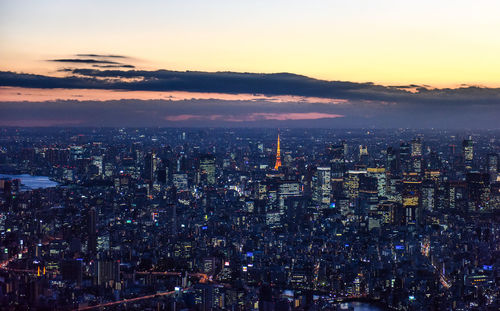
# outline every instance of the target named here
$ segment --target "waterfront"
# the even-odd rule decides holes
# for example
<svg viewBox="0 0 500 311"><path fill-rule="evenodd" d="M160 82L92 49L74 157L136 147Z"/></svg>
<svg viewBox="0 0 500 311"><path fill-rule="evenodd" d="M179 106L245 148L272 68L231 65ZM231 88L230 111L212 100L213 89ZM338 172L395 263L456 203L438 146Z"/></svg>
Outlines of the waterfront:
<svg viewBox="0 0 500 311"><path fill-rule="evenodd" d="M49 177L45 176L34 176L27 174L16 175L4 174L0 174L0 179L6 178L11 179L21 179L21 190L25 191L28 190L39 189L43 189L53 187L57 187L58 183L49 179Z"/></svg>
<svg viewBox="0 0 500 311"><path fill-rule="evenodd" d="M351 307L353 307L353 310L356 311L382 311L382 309L378 307L367 303L359 302L354 302L347 304Z"/></svg>
<svg viewBox="0 0 500 311"><path fill-rule="evenodd" d="M338 304L337 306L337 310L342 310L361 311L380 311L385 310L377 306L373 305L369 303L354 301L355 302L350 302Z"/></svg>

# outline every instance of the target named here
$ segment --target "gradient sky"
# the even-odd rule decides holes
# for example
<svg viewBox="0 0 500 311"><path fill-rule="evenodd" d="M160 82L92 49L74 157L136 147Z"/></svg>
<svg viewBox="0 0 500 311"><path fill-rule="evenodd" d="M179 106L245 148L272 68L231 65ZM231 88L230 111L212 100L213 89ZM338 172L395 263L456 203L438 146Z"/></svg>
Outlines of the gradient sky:
<svg viewBox="0 0 500 311"><path fill-rule="evenodd" d="M500 1L469 1L453 0L431 1L370 0L362 1L296 1L292 0L218 1L186 0L182 1L12 0L0 0L0 126L207 126L394 127L499 128L500 113Z"/></svg>
<svg viewBox="0 0 500 311"><path fill-rule="evenodd" d="M290 0L222 1L215 0L155 1L39 0L8 1L2 0L0 6L0 70L47 73L55 67L43 60L81 53L100 53L126 55L135 58L141 68L152 69L258 72L290 72L327 80L342 80L385 84L427 84L435 86L456 86L463 83L500 87L500 17L500 1L462 1L458 0L426 1L369 0L365 1L297 1Z"/></svg>

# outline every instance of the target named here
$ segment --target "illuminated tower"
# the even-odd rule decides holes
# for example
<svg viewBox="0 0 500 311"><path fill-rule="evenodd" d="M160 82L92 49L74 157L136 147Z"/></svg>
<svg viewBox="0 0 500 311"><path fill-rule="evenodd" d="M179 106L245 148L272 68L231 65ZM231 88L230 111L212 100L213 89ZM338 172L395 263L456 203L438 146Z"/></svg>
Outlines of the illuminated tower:
<svg viewBox="0 0 500 311"><path fill-rule="evenodd" d="M280 137L278 133L277 146L276 161L274 169L277 170L281 167L282 163L281 165L280 147Z"/></svg>

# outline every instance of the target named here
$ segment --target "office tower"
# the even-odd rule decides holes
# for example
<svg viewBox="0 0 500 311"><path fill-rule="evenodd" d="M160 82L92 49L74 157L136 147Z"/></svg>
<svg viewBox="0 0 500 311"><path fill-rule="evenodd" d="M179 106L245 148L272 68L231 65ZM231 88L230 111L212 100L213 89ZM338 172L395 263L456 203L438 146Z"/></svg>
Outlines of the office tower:
<svg viewBox="0 0 500 311"><path fill-rule="evenodd" d="M331 167L318 167L315 172L313 176L312 181L313 201L319 206L327 208L330 204L331 180Z"/></svg>
<svg viewBox="0 0 500 311"><path fill-rule="evenodd" d="M372 176L368 176L368 174L360 174L359 177L359 191L357 201L357 211L356 209L358 215L367 215L371 211L376 211L378 203L378 182L377 178ZM373 228L369 226L369 229Z"/></svg>
<svg viewBox="0 0 500 311"><path fill-rule="evenodd" d="M444 204L438 205L438 200L436 203L436 208L441 208L446 207L451 209L455 209L461 212L464 212L468 210L467 203L467 183L462 181L453 181L445 183L445 194L446 196Z"/></svg>
<svg viewBox="0 0 500 311"><path fill-rule="evenodd" d="M377 182L377 192L379 197L385 197L386 195L387 182L386 181L386 172L385 168L367 168L367 176L376 178Z"/></svg>
<svg viewBox="0 0 500 311"><path fill-rule="evenodd" d="M280 136L278 133L277 143L276 160L275 164L274 169L277 170L281 167L282 164L281 163L280 146Z"/></svg>
<svg viewBox="0 0 500 311"><path fill-rule="evenodd" d="M166 160L162 160L158 170L157 178L159 183L165 184L169 184L170 182L170 174L171 176L170 164L169 160L164 159Z"/></svg>
<svg viewBox="0 0 500 311"><path fill-rule="evenodd" d="M490 191L489 184L489 175L484 173L476 172L472 172L466 174L466 179L468 191L468 207L469 211L484 211L488 209L488 203Z"/></svg>
<svg viewBox="0 0 500 311"><path fill-rule="evenodd" d="M145 179L149 181L153 181L155 176L154 176L156 169L156 156L154 152L149 152L145 157L144 162L145 160L144 169L144 175L143 173L144 179Z"/></svg>
<svg viewBox="0 0 500 311"><path fill-rule="evenodd" d="M211 155L204 155L200 157L200 160L199 171L202 183L206 183L208 185L214 185L216 181L216 175L215 156Z"/></svg>
<svg viewBox="0 0 500 311"><path fill-rule="evenodd" d="M500 212L500 183L496 182L496 183L491 184L490 191L490 195L489 206L490 210L496 211L498 213L499 210Z"/></svg>
<svg viewBox="0 0 500 311"><path fill-rule="evenodd" d="M97 175L102 175L103 173L103 156L93 156L92 159L92 165L97 168Z"/></svg>
<svg viewBox="0 0 500 311"><path fill-rule="evenodd" d="M402 199L403 207L405 210L405 224L415 224L420 223L421 219L421 185L422 183L417 174L411 173L407 175L403 181L403 188Z"/></svg>
<svg viewBox="0 0 500 311"><path fill-rule="evenodd" d="M397 150L391 147L387 147L386 158L386 166L388 173L389 173L394 176L399 175L399 155Z"/></svg>
<svg viewBox="0 0 500 311"><path fill-rule="evenodd" d="M421 138L417 138L411 141L411 156L414 157L418 157L422 156L422 143L420 139Z"/></svg>
<svg viewBox="0 0 500 311"><path fill-rule="evenodd" d="M189 190L188 189L188 175L185 173L176 173L174 174L173 175L173 183L176 188L181 191Z"/></svg>
<svg viewBox="0 0 500 311"><path fill-rule="evenodd" d="M79 286L81 285L83 272L83 263L82 259L66 259L62 261L61 266L61 275L63 280L73 281L74 282Z"/></svg>
<svg viewBox="0 0 500 311"><path fill-rule="evenodd" d="M359 145L359 159L360 163L367 165L369 160L369 156L367 146L365 145Z"/></svg>
<svg viewBox="0 0 500 311"><path fill-rule="evenodd" d="M301 195L299 182L293 181L284 181L279 184L278 191L280 210L283 211L285 206L285 199L289 197L296 197Z"/></svg>
<svg viewBox="0 0 500 311"><path fill-rule="evenodd" d="M299 182L293 181L282 181L279 185L279 196L283 198L284 199L288 197L296 196L300 196L300 187Z"/></svg>
<svg viewBox="0 0 500 311"><path fill-rule="evenodd" d="M432 180L425 180L422 184L422 208L425 210L433 211L435 208L436 183Z"/></svg>
<svg viewBox="0 0 500 311"><path fill-rule="evenodd" d="M495 180L496 182L498 171L498 161L499 159L498 154L495 153L491 153L487 155L487 162L486 169L490 176L490 181L494 182Z"/></svg>
<svg viewBox="0 0 500 311"><path fill-rule="evenodd" d="M400 162L400 166L401 170L403 173L407 173L411 171L412 169L411 152L411 148L410 144L404 142L400 144L399 156Z"/></svg>
<svg viewBox="0 0 500 311"><path fill-rule="evenodd" d="M414 172L419 174L422 173L422 157L420 156L415 156L411 158L411 172Z"/></svg>
<svg viewBox="0 0 500 311"><path fill-rule="evenodd" d="M103 286L107 288L116 288L116 284L120 282L120 260L115 260L108 258L98 259L97 266L97 283L99 286Z"/></svg>
<svg viewBox="0 0 500 311"><path fill-rule="evenodd" d="M349 170L347 174L347 176L344 180L344 192L347 197L352 200L357 198L359 194L359 185L360 175L368 173L366 172L368 171L360 170Z"/></svg>
<svg viewBox="0 0 500 311"><path fill-rule="evenodd" d="M330 160L332 171L331 170L332 178L342 178L344 174L345 166L345 147L344 143L339 145L332 145L329 149Z"/></svg>
<svg viewBox="0 0 500 311"><path fill-rule="evenodd" d="M463 158L465 167L468 170L472 169L473 164L474 152L473 144L474 144L471 138L469 136L469 139L467 139L463 140L462 147Z"/></svg>
<svg viewBox="0 0 500 311"><path fill-rule="evenodd" d="M95 207L91 207L88 211L87 223L88 231L88 242L87 247L88 251L91 255L95 255L97 251L97 230L96 226L97 216Z"/></svg>

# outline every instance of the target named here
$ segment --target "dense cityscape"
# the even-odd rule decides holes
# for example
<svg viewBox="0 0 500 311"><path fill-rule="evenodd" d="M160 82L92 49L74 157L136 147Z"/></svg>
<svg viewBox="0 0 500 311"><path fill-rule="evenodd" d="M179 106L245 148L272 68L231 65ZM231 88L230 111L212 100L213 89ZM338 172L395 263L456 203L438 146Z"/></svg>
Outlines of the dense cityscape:
<svg viewBox="0 0 500 311"><path fill-rule="evenodd" d="M498 172L500 132L496 131L276 129L157 129L2 128L0 134L0 305L7 310L122 310L352 310L355 303L366 304L375 310L499 310L500 180Z"/></svg>

